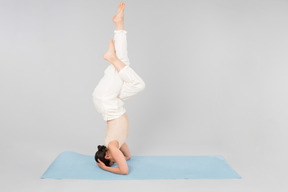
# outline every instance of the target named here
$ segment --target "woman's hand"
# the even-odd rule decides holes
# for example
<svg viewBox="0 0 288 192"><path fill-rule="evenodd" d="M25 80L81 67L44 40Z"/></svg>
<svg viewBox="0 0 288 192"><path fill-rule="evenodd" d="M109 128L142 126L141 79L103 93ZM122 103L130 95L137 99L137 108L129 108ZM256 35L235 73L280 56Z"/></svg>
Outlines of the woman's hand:
<svg viewBox="0 0 288 192"><path fill-rule="evenodd" d="M104 170L106 170L106 166L107 167L98 157L99 164L98 162L96 162L98 166Z"/></svg>
<svg viewBox="0 0 288 192"><path fill-rule="evenodd" d="M102 161L101 162L99 158L98 160L99 162L100 163L96 162L98 166L104 170L109 171L114 173L127 175L129 170L127 168L127 172L121 171L119 167L109 167L105 165Z"/></svg>

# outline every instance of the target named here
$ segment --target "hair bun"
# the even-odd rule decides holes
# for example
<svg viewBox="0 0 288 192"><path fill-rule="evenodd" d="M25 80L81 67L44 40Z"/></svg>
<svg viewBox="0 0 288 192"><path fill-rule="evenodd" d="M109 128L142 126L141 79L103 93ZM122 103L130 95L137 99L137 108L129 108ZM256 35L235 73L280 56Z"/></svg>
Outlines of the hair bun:
<svg viewBox="0 0 288 192"><path fill-rule="evenodd" d="M98 150L102 151L106 151L106 146L104 145L98 145Z"/></svg>

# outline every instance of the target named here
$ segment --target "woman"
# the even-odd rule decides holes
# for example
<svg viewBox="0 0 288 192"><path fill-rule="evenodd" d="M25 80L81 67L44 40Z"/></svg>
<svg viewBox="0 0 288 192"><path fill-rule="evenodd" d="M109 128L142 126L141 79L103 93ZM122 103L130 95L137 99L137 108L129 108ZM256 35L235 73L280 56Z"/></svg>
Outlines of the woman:
<svg viewBox="0 0 288 192"><path fill-rule="evenodd" d="M140 92L145 88L145 84L142 78L130 67L130 63L128 58L127 43L127 32L124 28L124 9L125 5L122 1L118 8L118 13L113 17L113 21L116 25L116 30L114 30L114 41L110 40L109 45L109 50L104 54L103 58L111 63L104 71L104 75L94 90L93 95L93 102L98 112L102 114L103 118L107 123L105 141L105 145L98 145L98 150L95 155L95 159L99 167L107 171L119 174L128 174L129 170L126 160L130 160L130 152L128 146L125 141L127 139L129 132L129 123L123 101ZM116 162L119 167L111 167Z"/></svg>

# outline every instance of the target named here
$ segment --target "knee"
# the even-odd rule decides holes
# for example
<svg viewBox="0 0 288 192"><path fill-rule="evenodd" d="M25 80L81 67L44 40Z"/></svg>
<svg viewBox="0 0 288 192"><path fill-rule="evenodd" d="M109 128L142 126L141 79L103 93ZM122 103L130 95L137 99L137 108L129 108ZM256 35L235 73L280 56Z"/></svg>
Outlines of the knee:
<svg viewBox="0 0 288 192"><path fill-rule="evenodd" d="M144 81L143 80L139 82L137 86L138 88L139 93L140 91L144 90L146 85Z"/></svg>
<svg viewBox="0 0 288 192"><path fill-rule="evenodd" d="M101 97L98 95L94 93L93 95L92 93L93 100L101 100Z"/></svg>
<svg viewBox="0 0 288 192"><path fill-rule="evenodd" d="M97 89L96 88L92 94L94 100L96 100L101 101L103 98L103 94L100 93L102 92Z"/></svg>
<svg viewBox="0 0 288 192"><path fill-rule="evenodd" d="M101 97L101 96L97 94L94 94L92 95L94 104L98 106L102 106L102 104L104 100L103 101L103 97Z"/></svg>

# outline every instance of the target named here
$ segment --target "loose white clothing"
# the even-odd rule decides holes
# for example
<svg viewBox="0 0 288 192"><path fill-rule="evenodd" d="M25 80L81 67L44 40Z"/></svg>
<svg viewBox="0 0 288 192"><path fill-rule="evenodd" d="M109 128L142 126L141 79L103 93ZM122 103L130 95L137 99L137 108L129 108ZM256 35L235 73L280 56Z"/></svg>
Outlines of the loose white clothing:
<svg viewBox="0 0 288 192"><path fill-rule="evenodd" d="M145 88L145 83L141 77L131 68L128 56L127 45L127 30L114 30L114 35L116 55L126 66L118 72L115 68L113 64L111 64L105 69L104 74L95 88L92 95L93 97L93 102L97 110L102 116L105 121L116 119L122 116L126 111L123 100L126 100L131 97L135 95L141 91ZM113 139L119 140L119 148L123 144L125 140L128 136L128 131L129 129L127 124L126 128L122 126L121 131L117 130L115 127L107 130L105 140L106 146ZM111 126L117 126L114 122ZM120 118L118 121L121 122Z"/></svg>

